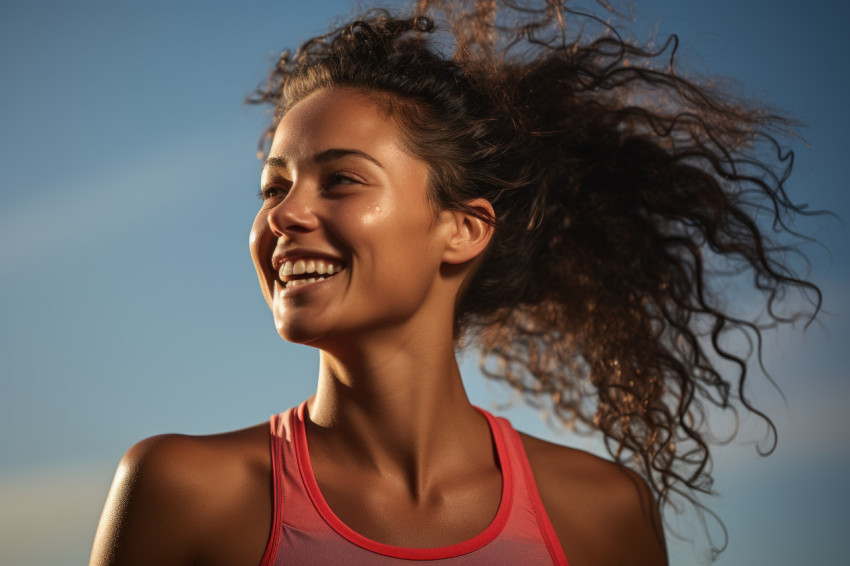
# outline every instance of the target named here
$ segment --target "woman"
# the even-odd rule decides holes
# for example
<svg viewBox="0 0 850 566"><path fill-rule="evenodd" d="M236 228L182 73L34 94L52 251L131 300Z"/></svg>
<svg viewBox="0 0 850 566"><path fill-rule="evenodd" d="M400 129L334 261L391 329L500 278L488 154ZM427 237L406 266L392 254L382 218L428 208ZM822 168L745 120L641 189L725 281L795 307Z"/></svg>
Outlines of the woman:
<svg viewBox="0 0 850 566"><path fill-rule="evenodd" d="M721 268L751 269L773 320L783 320L772 307L790 288L818 291L778 261L784 248L766 239L754 215L769 206L778 224L799 209L786 198L782 185L791 166L758 161L755 144L786 123L780 118L675 75L671 54L648 52L624 40L613 29L595 40L573 30L600 21L550 0L535 7L422 0L411 18L375 12L282 56L265 88L252 100L276 107L261 177L262 204L251 233L251 251L263 292L282 338L321 350L317 393L303 404L250 429L210 437L162 436L141 441L122 460L95 541L92 564L388 564L400 562L470 564L666 564L659 506L710 488L709 448L702 422L705 403L757 412L742 394L747 365L722 339L731 328L759 340L759 325L732 315L712 291ZM454 350L471 343L483 349L485 374L506 381L568 423L603 432L614 462L517 433L507 423L471 406L463 389ZM739 364L738 375L721 375L714 360L718 355Z"/></svg>

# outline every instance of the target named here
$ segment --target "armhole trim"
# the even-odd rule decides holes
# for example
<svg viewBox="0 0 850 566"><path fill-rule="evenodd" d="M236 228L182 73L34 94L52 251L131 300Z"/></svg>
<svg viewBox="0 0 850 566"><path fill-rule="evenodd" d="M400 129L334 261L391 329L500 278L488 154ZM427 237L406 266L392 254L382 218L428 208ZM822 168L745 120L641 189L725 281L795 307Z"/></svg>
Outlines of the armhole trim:
<svg viewBox="0 0 850 566"><path fill-rule="evenodd" d="M524 445L518 432L511 427L510 436L518 454L526 481L529 500L531 501L541 534L554 564L561 566L569 566L566 556L546 511L539 493L528 458L525 452Z"/></svg>
<svg viewBox="0 0 850 566"><path fill-rule="evenodd" d="M272 474L273 498L273 514L270 537L260 566L274 566L280 542L282 527L282 469L282 454L281 439L279 431L281 415L273 415L270 420L270 453Z"/></svg>

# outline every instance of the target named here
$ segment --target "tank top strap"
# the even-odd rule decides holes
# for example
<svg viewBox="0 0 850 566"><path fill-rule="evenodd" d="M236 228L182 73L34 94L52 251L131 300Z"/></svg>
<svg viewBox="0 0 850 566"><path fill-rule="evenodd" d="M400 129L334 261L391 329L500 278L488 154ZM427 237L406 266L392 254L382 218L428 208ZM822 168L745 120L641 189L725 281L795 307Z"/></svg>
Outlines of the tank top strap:
<svg viewBox="0 0 850 566"><path fill-rule="evenodd" d="M274 564L280 542L280 533L282 528L283 478L283 454L288 437L289 439L288 423L290 410L283 413L273 415L270 420L270 450L273 492L273 515L269 541L261 562L261 566L270 566Z"/></svg>
<svg viewBox="0 0 850 566"><path fill-rule="evenodd" d="M521 515L532 516L536 527L536 532L527 533L532 536L537 535L542 539L554 564L558 565L567 566L568 562L562 547L542 502L524 446L520 436L507 419L500 417L492 417L501 431L506 440L507 454L511 461L511 467L514 473L516 507L512 518L519 524ZM530 525L526 524L524 528L529 531Z"/></svg>

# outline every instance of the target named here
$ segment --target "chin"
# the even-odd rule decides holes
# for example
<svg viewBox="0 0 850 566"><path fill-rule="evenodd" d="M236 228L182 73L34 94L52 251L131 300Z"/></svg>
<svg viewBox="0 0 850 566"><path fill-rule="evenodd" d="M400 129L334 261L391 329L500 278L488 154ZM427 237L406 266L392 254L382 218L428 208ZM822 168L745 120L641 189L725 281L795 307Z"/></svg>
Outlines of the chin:
<svg viewBox="0 0 850 566"><path fill-rule="evenodd" d="M275 325L279 335L288 342L296 344L307 345L314 345L315 341L320 341L323 334L320 329L316 328L314 324L308 324L301 321L285 320L275 319Z"/></svg>

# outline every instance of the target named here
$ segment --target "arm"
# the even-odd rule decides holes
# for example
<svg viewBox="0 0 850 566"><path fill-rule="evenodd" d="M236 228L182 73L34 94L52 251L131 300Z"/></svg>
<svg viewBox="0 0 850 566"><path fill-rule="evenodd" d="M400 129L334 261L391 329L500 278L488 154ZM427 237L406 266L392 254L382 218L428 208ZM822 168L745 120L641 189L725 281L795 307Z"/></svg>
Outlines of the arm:
<svg viewBox="0 0 850 566"><path fill-rule="evenodd" d="M633 471L603 460L608 467L611 475L607 490L608 500L601 504L601 513L600 520L610 525L609 533L599 532L599 544L609 544L612 548L611 559L621 564L628 560L632 564L640 564L666 566L668 562L662 522L660 516L658 505L651 490L643 478Z"/></svg>
<svg viewBox="0 0 850 566"><path fill-rule="evenodd" d="M197 523L198 491L185 465L186 458L191 458L191 450L185 450L187 442L184 438L172 435L146 439L132 447L120 462L97 529L89 566L126 566L149 564L165 566L190 565L194 562L193 549L199 527Z"/></svg>
<svg viewBox="0 0 850 566"><path fill-rule="evenodd" d="M662 524L657 504L649 487L637 474L621 466L586 453L523 435L523 440L540 496L564 551L571 566L612 566L626 564L653 566L664 566L668 564Z"/></svg>

